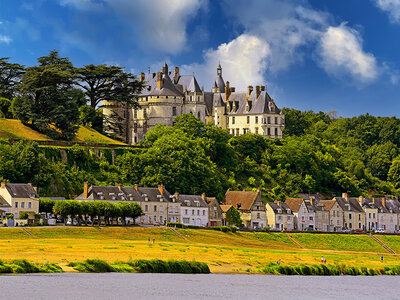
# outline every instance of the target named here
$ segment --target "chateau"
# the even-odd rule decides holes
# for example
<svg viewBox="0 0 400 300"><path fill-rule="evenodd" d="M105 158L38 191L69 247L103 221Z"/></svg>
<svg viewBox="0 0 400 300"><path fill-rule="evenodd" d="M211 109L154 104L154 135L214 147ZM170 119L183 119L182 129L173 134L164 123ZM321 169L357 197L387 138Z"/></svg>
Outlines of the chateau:
<svg viewBox="0 0 400 300"><path fill-rule="evenodd" d="M239 135L247 133L253 133L272 138L282 138L282 132L284 128L284 116L271 97L267 93L265 86L249 86L246 92L236 92L234 87L230 87L229 82L224 82L222 75L222 69L220 64L217 69L217 76L211 92L206 92L199 85L194 75L181 75L178 67L174 67L174 73L170 72L166 63L158 73L140 73L139 79L146 85L138 96L138 102L140 106L138 109L131 109L109 101L103 101L103 111L106 120L112 115L115 123L111 125L119 126L124 135L119 137L131 144L137 143L145 137L146 133L159 123L173 126L175 117L187 113L191 113L205 123L213 123L221 128L226 129L233 135Z"/></svg>

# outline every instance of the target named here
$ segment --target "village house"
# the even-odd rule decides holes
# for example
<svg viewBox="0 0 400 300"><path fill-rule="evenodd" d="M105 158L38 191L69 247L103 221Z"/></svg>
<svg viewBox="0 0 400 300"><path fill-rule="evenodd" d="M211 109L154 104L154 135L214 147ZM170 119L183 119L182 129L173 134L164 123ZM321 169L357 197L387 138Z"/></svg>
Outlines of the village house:
<svg viewBox="0 0 400 300"><path fill-rule="evenodd" d="M293 213L288 205L279 201L272 202L267 202L266 206L268 225L270 229L277 230L294 230L294 215Z"/></svg>
<svg viewBox="0 0 400 300"><path fill-rule="evenodd" d="M203 192L202 197L208 204L209 206L209 225L210 227L217 226L222 226L223 214L223 212L218 201L215 197L206 197L204 193Z"/></svg>
<svg viewBox="0 0 400 300"><path fill-rule="evenodd" d="M199 195L191 195L177 194L177 198L181 204L180 211L182 222L185 225L191 225L204 227L208 226L209 220L209 206L207 202Z"/></svg>
<svg viewBox="0 0 400 300"><path fill-rule="evenodd" d="M378 207L377 207L373 198L362 198L362 207L365 213L365 229L369 231L378 229Z"/></svg>
<svg viewBox="0 0 400 300"><path fill-rule="evenodd" d="M233 191L229 188L225 195L223 200L223 204L227 205L231 205L235 207L241 214L241 218L244 226L248 228L264 228L267 224L267 219L265 206L262 200L260 190L255 191Z"/></svg>
<svg viewBox="0 0 400 300"><path fill-rule="evenodd" d="M293 229L301 231L308 229L315 230L315 208L313 204L310 199L296 198L289 198L284 202L290 208L294 215L294 227Z"/></svg>
<svg viewBox="0 0 400 300"><path fill-rule="evenodd" d="M315 230L320 231L329 232L330 225L329 212L325 207L325 206L319 203L317 203L314 205L315 209Z"/></svg>
<svg viewBox="0 0 400 300"><path fill-rule="evenodd" d="M395 213L396 215L395 217L396 219L394 227L394 232L397 232L397 234L400 230L400 202L396 199L390 199L386 198L385 201L385 205L387 209L388 209L390 213Z"/></svg>
<svg viewBox="0 0 400 300"><path fill-rule="evenodd" d="M11 206L4 198L0 196L0 218L4 218L8 215L11 214Z"/></svg>
<svg viewBox="0 0 400 300"><path fill-rule="evenodd" d="M329 220L329 224L328 231L331 232L341 232L343 228L344 224L344 220L343 211L342 207L339 205L335 198L331 200L320 200L317 204L324 206L324 207L328 212Z"/></svg>
<svg viewBox="0 0 400 300"><path fill-rule="evenodd" d="M6 209L6 213L12 213L17 220L22 212L26 212L29 219L34 219L35 215L39 213L39 196L35 187L28 183L7 183L3 181L0 188L0 197L2 198L1 202L4 203L4 201L11 206L11 210L9 210L7 205L3 203L3 207Z"/></svg>
<svg viewBox="0 0 400 300"><path fill-rule="evenodd" d="M397 214L397 210L394 210L393 207L387 205L387 201L385 197L380 199L374 199L375 205L377 206L378 210L378 228L384 229L386 233L387 232L394 233L397 229L397 223L398 219Z"/></svg>
<svg viewBox="0 0 400 300"><path fill-rule="evenodd" d="M230 225L228 224L227 223L226 218L226 214L231 207L234 207L231 205L227 205L221 204L220 206L222 213L222 225L225 226Z"/></svg>
<svg viewBox="0 0 400 300"><path fill-rule="evenodd" d="M361 202L360 198L349 198L347 193L343 193L342 197L334 197L334 198L342 209L343 213L343 225L345 229L356 230L365 230L365 213L361 206Z"/></svg>

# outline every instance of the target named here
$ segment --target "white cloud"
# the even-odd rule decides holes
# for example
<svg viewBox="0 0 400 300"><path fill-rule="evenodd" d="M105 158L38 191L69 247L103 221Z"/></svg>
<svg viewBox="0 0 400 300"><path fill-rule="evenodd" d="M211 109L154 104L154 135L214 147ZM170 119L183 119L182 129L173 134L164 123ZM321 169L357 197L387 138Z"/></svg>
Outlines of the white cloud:
<svg viewBox="0 0 400 300"><path fill-rule="evenodd" d="M9 36L4 35L0 35L0 43L9 44L13 41L12 40Z"/></svg>
<svg viewBox="0 0 400 300"><path fill-rule="evenodd" d="M400 23L400 0L374 0L376 6L382 10L383 11L389 14L389 17L392 23Z"/></svg>
<svg viewBox="0 0 400 300"><path fill-rule="evenodd" d="M207 6L207 0L187 0L183 1L179 0L137 0L133 1L129 0L60 0L60 5L65 6L70 6L83 11L92 11L101 10L106 14L115 14L122 17L130 27L128 29L136 33L139 46L149 51L169 53L175 54L182 51L187 45L187 39L186 26L189 20L198 12L200 8ZM128 35L128 39L133 38Z"/></svg>
<svg viewBox="0 0 400 300"><path fill-rule="evenodd" d="M204 54L204 62L181 66L181 74L190 74L194 72L199 82L206 85L206 90L210 90L213 83L216 77L216 68L220 62L223 70L223 77L225 81L230 81L230 85L236 88L237 91L245 91L248 85L265 85L265 80L264 75L267 68L268 60L270 53L270 47L265 41L253 35L243 34L230 42L222 44L216 49L209 49Z"/></svg>
<svg viewBox="0 0 400 300"><path fill-rule="evenodd" d="M350 75L354 80L362 82L370 82L377 78L378 74L378 69L377 62L373 54L364 52L362 46L362 39L357 31L347 26L344 23L336 27L330 26L323 35L320 41L319 50L319 54L321 59L320 64L326 72L335 76L341 76L344 74Z"/></svg>

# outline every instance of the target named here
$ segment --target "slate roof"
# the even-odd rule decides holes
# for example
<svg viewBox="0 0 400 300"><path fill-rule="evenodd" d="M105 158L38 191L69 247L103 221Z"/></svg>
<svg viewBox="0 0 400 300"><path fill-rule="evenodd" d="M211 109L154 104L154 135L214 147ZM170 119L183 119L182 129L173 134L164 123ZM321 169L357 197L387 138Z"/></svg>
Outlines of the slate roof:
<svg viewBox="0 0 400 300"><path fill-rule="evenodd" d="M208 205L206 201L199 195L189 195L179 194L178 202L179 201L181 202L181 206L190 207L208 207Z"/></svg>
<svg viewBox="0 0 400 300"><path fill-rule="evenodd" d="M390 211L391 209L393 213L400 213L400 202L398 200L392 199L387 199L386 202L386 208Z"/></svg>
<svg viewBox="0 0 400 300"><path fill-rule="evenodd" d="M344 211L360 212L364 212L360 204L359 203L357 198L346 198L348 199L341 197L334 197L334 198L342 209Z"/></svg>
<svg viewBox="0 0 400 300"><path fill-rule="evenodd" d="M267 205L269 205L271 207L275 214L287 214L292 215L293 213L290 208L287 204L281 202L280 204L272 202L268 202Z"/></svg>
<svg viewBox="0 0 400 300"><path fill-rule="evenodd" d="M31 184L23 183L6 183L6 188L7 190L13 198L39 198L39 196L35 190L33 188Z"/></svg>
<svg viewBox="0 0 400 300"><path fill-rule="evenodd" d="M306 199L310 199L313 198L317 201L324 200L324 196L322 196L322 195L318 193L314 194L307 194L302 193L298 194L298 197Z"/></svg>
<svg viewBox="0 0 400 300"><path fill-rule="evenodd" d="M225 195L224 198L223 203L227 205L232 205L236 208L242 210L251 210L251 208L258 195L259 192L247 191L234 191L228 190ZM238 206L239 203L239 208Z"/></svg>

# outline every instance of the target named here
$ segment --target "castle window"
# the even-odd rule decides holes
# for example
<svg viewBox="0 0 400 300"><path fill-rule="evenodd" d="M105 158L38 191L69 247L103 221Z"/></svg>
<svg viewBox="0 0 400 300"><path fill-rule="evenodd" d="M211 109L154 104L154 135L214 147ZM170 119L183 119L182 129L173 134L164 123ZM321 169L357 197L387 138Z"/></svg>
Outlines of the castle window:
<svg viewBox="0 0 400 300"><path fill-rule="evenodd" d="M259 130L257 126L255 129L255 133L258 134L259 133L258 130Z"/></svg>
<svg viewBox="0 0 400 300"><path fill-rule="evenodd" d="M237 128L236 131L236 135L237 135L241 134L239 132L239 128Z"/></svg>
<svg viewBox="0 0 400 300"><path fill-rule="evenodd" d="M143 117L146 118L147 118L147 109L144 109L143 112Z"/></svg>
<svg viewBox="0 0 400 300"><path fill-rule="evenodd" d="M235 124L235 117L232 117L232 124Z"/></svg>
<svg viewBox="0 0 400 300"><path fill-rule="evenodd" d="M201 116L201 112L199 110L197 118L198 117L200 120Z"/></svg>
<svg viewBox="0 0 400 300"><path fill-rule="evenodd" d="M137 124L135 121L134 126L134 133L137 133Z"/></svg>
<svg viewBox="0 0 400 300"><path fill-rule="evenodd" d="M251 123L250 122L250 116L247 116L247 124Z"/></svg>
<svg viewBox="0 0 400 300"><path fill-rule="evenodd" d="M168 99L168 96L166 96L166 99Z"/></svg>
<svg viewBox="0 0 400 300"><path fill-rule="evenodd" d="M275 124L278 124L278 117L275 117Z"/></svg>
<svg viewBox="0 0 400 300"><path fill-rule="evenodd" d="M270 124L271 122L270 117L267 117L267 123Z"/></svg>
<svg viewBox="0 0 400 300"><path fill-rule="evenodd" d="M270 136L271 134L271 129L269 128L267 128L267 135Z"/></svg>
<svg viewBox="0 0 400 300"><path fill-rule="evenodd" d="M255 123L258 124L258 116L256 116L255 119Z"/></svg>
<svg viewBox="0 0 400 300"><path fill-rule="evenodd" d="M137 118L137 109L134 109L133 116L135 118Z"/></svg>
<svg viewBox="0 0 400 300"><path fill-rule="evenodd" d="M190 101L193 101L193 97L191 95L190 97Z"/></svg>
<svg viewBox="0 0 400 300"><path fill-rule="evenodd" d="M275 128L275 136L278 136L278 128Z"/></svg>
<svg viewBox="0 0 400 300"><path fill-rule="evenodd" d="M175 116L176 116L177 113L176 108L177 107L172 107L172 115Z"/></svg>

